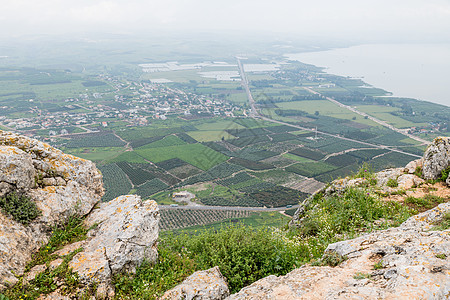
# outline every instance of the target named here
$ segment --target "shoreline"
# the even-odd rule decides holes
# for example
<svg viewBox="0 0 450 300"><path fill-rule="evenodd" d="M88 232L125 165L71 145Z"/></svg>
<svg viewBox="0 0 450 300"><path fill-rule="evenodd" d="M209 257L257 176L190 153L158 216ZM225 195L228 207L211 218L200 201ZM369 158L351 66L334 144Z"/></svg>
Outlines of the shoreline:
<svg viewBox="0 0 450 300"><path fill-rule="evenodd" d="M432 103L450 107L450 87L445 82L446 74L440 73L449 73L450 68L450 44L437 45L421 44L408 45L394 44L366 44L344 48L335 48L330 50L310 52L292 53L283 54L287 59L294 60L321 68L324 73L346 77L360 79L368 86L382 89L391 94L382 97L408 98ZM435 50L434 46L440 50L435 53L442 54L435 57L428 56L422 61L417 60L417 56L425 49ZM408 50L412 50L402 58L402 51ZM448 48L449 53L441 52Z"/></svg>

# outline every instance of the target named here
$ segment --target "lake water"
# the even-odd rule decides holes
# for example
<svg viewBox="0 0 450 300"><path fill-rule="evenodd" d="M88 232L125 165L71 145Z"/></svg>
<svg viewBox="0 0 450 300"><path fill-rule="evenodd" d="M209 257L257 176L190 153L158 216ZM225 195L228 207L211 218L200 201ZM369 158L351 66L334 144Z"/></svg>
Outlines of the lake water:
<svg viewBox="0 0 450 300"><path fill-rule="evenodd" d="M360 78L367 83L375 87L381 88L393 93L394 96L414 98L450 106L450 44L368 44L346 48L324 51L293 54L288 54L289 59L295 60L325 68L327 73Z"/></svg>

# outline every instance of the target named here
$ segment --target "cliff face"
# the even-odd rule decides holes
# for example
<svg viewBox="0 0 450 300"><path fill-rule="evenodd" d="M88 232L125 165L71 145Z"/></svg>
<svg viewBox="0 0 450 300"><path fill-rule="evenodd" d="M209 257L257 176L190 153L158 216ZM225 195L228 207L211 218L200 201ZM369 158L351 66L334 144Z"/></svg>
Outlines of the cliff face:
<svg viewBox="0 0 450 300"><path fill-rule="evenodd" d="M27 206L21 206L21 210L30 209L34 205L38 213L35 218L21 222L3 209L0 212L0 289L16 284L22 275L28 280L33 280L35 275L49 268L55 268L71 254L75 255L68 263L71 268L78 273L82 284L87 287L94 284L99 284L104 295L112 295L113 291L110 285L111 275L121 271L133 271L145 259L153 262L157 256L156 242L158 237L159 211L155 201L143 201L137 196L122 196L110 202L99 204L103 191L102 175L92 162L66 154L59 150L36 140L6 132L0 131L0 198L6 199L5 203L11 206L12 198L8 195L19 194L15 204L21 205L30 199L32 203ZM89 231L86 241L68 245L54 253L55 259L49 265L38 265L29 270L24 269L27 264L43 244L47 243L55 226L64 224L73 216L85 217L84 226L88 228L92 226L96 228Z"/></svg>

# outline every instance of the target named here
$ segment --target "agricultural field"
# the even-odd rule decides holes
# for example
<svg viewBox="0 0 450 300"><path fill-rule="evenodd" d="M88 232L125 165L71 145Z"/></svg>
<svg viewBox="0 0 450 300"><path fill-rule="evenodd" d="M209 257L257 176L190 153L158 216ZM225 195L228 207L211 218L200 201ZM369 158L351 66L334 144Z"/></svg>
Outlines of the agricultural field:
<svg viewBox="0 0 450 300"><path fill-rule="evenodd" d="M182 145L165 147L163 152L162 150L157 148L139 149L135 151L144 158L154 163L162 162L162 161L175 158L179 158L189 163L194 166L206 171L207 170L216 165L227 160L226 156L207 147L200 144L185 144L187 145Z"/></svg>

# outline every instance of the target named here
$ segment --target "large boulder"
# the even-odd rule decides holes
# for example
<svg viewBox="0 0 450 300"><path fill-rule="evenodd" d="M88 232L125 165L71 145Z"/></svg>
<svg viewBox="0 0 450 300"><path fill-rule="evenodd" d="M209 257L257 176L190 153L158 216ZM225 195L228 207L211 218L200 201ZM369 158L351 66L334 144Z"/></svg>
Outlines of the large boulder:
<svg viewBox="0 0 450 300"><path fill-rule="evenodd" d="M0 130L0 198L14 191L24 195L33 201L41 212L39 217L26 226L16 221L11 217L0 211L0 289L17 282L16 275L22 275L26 264L31 259L31 255L37 251L42 244L46 243L54 226L65 222L69 216L74 215L85 216L99 202L103 193L102 175L92 162L66 154L59 150L37 140Z"/></svg>
<svg viewBox="0 0 450 300"><path fill-rule="evenodd" d="M443 203L436 208L412 217L406 221L399 227L371 233L352 240L344 241L329 245L325 252L328 255L332 254L347 257L346 261L334 268L305 266L295 270L284 276L277 277L273 275L260 280L232 295L227 299L447 299L450 294L450 239L449 230L443 231L430 231L434 223L442 220L443 216L450 211L450 203Z"/></svg>
<svg viewBox="0 0 450 300"><path fill-rule="evenodd" d="M0 146L0 182L8 185L4 185L16 189L29 189L33 187L35 183L35 171L31 157L25 152L21 150L16 147L6 146ZM10 191L5 191L0 197L9 192Z"/></svg>
<svg viewBox="0 0 450 300"><path fill-rule="evenodd" d="M423 161L423 167L422 171L424 179L437 179L441 177L441 172L446 169L450 167L450 137L438 137L429 145L424 154Z"/></svg>
<svg viewBox="0 0 450 300"><path fill-rule="evenodd" d="M157 258L157 244L160 216L157 204L154 200L141 201L141 197L134 195L128 195L119 197L109 202L102 204L91 212L85 221L85 227L95 227L90 230L88 239L77 246L83 248L82 252L77 253L68 265L79 275L83 284L88 285L103 283L109 286L111 275L124 271L135 272L136 268L145 260L149 262L155 262Z"/></svg>
<svg viewBox="0 0 450 300"><path fill-rule="evenodd" d="M180 284L168 291L162 296L161 300L180 300L178 299L191 300L195 299L202 300L220 300L224 299L230 295L229 289L226 280L221 273L218 267L216 267L203 271L198 271L187 278Z"/></svg>

